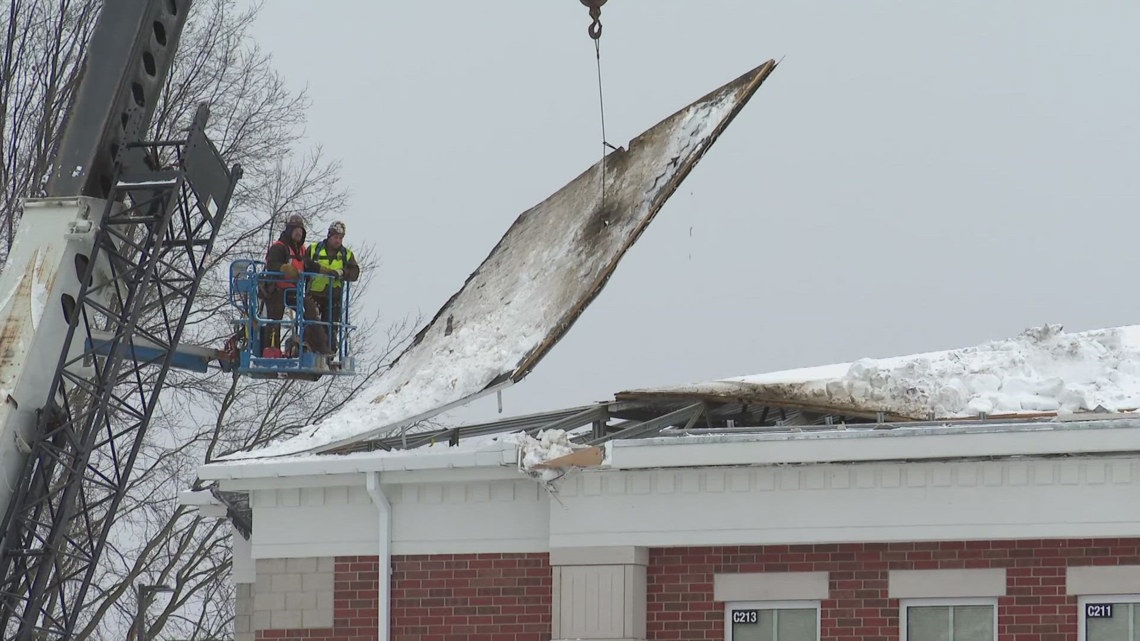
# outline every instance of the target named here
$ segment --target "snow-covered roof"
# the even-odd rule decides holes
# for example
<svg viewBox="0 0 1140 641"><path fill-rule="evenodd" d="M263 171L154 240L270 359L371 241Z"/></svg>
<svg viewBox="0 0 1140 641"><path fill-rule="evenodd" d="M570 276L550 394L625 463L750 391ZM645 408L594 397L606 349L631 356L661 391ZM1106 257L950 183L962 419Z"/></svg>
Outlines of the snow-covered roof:
<svg viewBox="0 0 1140 641"><path fill-rule="evenodd" d="M818 430L770 432L721 432L612 440L603 444L602 468L623 470L693 467L843 463L1069 455L1113 456L1140 451L1140 414L1107 414L1046 420L1004 419L947 424L834 426ZM519 434L502 435L500 439L472 439L472 443L401 451L376 451L333 456L312 454L268 459L220 461L198 469L201 480L226 482L223 487L232 491L256 486L249 483L262 478L287 485L297 482L290 478L380 472L391 483L433 481L470 478L469 471L480 468L484 478L511 478L523 473L546 482L562 475L562 471L543 470L540 464L572 451L566 433L555 430L536 439Z"/></svg>
<svg viewBox="0 0 1140 641"><path fill-rule="evenodd" d="M602 289L622 258L681 182L776 66L771 60L682 109L631 141L628 150L618 149L549 198L521 215L481 265L389 368L366 386L356 399L293 438L256 450L231 454L227 460L284 456L324 451L396 431L522 379L564 334Z"/></svg>
<svg viewBox="0 0 1140 641"><path fill-rule="evenodd" d="M426 472L471 467L519 468L531 475L546 478L560 474L540 469L542 462L584 446L582 442L603 443L608 467L645 467L698 464L695 452L709 449L708 465L984 456L1012 456L1140 451L1140 325L1070 333L1050 324L1010 338L958 349L782 371L688 385L621 392L613 402L485 424L409 436L409 449L400 449L397 435L374 444L393 449L330 456L310 453L284 457L222 460L200 468L201 478L212 480L369 471ZM591 424L608 416L629 422L599 441L590 436ZM768 412L763 407L787 407L795 422L773 417L750 423ZM669 423L648 417L668 413L680 418ZM842 421L842 417L871 417L870 422ZM676 407L701 408L683 417ZM656 429L641 432L641 426L656 422ZM725 419L743 420L733 428ZM939 437L916 440L893 437ZM823 423L827 415L841 421ZM761 449L741 448L750 442ZM626 439L623 428L635 434Z"/></svg>
<svg viewBox="0 0 1140 641"><path fill-rule="evenodd" d="M1071 333L1053 325L1028 330L1015 337L960 349L783 371L682 386L619 393L615 402L480 425L412 436L407 450L360 452L336 456L306 454L289 457L219 461L201 468L202 479L229 479L363 471L422 472L474 466L507 467L514 465L535 476L556 476L534 466L583 446L569 441L573 434L606 450L606 466L645 467L698 464L695 452L709 450L708 464L750 464L944 457L1040 455L1140 451L1140 414L1131 411L1140 406L1140 325ZM591 424L626 411L636 434L652 409L679 417L637 437L625 439L620 432L593 441ZM726 428L726 417L743 418L742 407L758 405L793 408L800 413L801 422L789 423L778 418ZM704 416L721 426L702 427L674 410L704 399ZM821 424L822 415L875 417L912 417L893 423L859 421ZM384 446L399 448L392 436ZM447 445L452 436L460 439L457 446ZM816 416L816 422L802 422L805 416ZM741 449L750 442L761 449ZM938 437L915 440L901 437Z"/></svg>
<svg viewBox="0 0 1140 641"><path fill-rule="evenodd" d="M1026 330L1016 337L965 348L890 358L873 359L747 376L679 386L628 391L617 395L621 400L658 397L731 399L784 407L803 407L827 414L862 416L878 413L916 420L1055 413L1132 411L1140 407L1140 326L1129 326L1066 334L1058 324Z"/></svg>

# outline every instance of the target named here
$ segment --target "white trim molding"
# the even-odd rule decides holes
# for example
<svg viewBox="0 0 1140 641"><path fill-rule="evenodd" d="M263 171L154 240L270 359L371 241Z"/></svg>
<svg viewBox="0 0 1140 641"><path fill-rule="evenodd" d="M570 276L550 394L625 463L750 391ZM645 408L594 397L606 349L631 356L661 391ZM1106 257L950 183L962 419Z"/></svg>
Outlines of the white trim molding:
<svg viewBox="0 0 1140 641"><path fill-rule="evenodd" d="M1067 457L1063 458L810 464L781 466L664 468L649 470L582 470L558 481L558 500L549 512L550 547L634 545L658 547L693 545L751 545L809 543L1122 537L1140 534L1140 505L1131 499L1140 491L1140 456Z"/></svg>
<svg viewBox="0 0 1140 641"><path fill-rule="evenodd" d="M549 563L553 566L621 565L631 565L648 566L648 549L644 547L632 546L600 546L596 547L555 548L549 549Z"/></svg>
<svg viewBox="0 0 1140 641"><path fill-rule="evenodd" d="M1101 595L1134 594L1140 593L1140 566L1136 565L1128 566L1074 566L1066 568L1066 595Z"/></svg>
<svg viewBox="0 0 1140 641"><path fill-rule="evenodd" d="M949 424L883 429L855 428L768 434L724 434L615 440L606 443L607 465L612 468L632 469L680 467L866 462L896 460L941 460L980 457L1035 456L1140 452L1140 422L1136 415L1119 415L1112 418L1034 423Z"/></svg>
<svg viewBox="0 0 1140 641"><path fill-rule="evenodd" d="M859 428L767 434L726 434L617 440L607 441L604 467L613 469L678 468L750 465L757 466L799 463L837 463L1037 456L1140 454L1140 415L1128 414L1102 418L1035 422L896 426L890 429ZM435 479L457 480L457 470L492 472L493 476L517 474L518 446L503 441L477 449L439 447L403 452L372 452L341 455L302 455L277 458L221 460L200 467L198 473L201 480L230 481L226 489L241 489L243 481L386 471L386 483L428 481Z"/></svg>
<svg viewBox="0 0 1140 641"><path fill-rule="evenodd" d="M823 600L829 597L829 572L767 572L765 573L734 573L714 575L714 601L721 602Z"/></svg>
<svg viewBox="0 0 1140 641"><path fill-rule="evenodd" d="M992 597L1005 596L1007 592L1006 570L1002 567L992 569L946 569L924 570L890 570L888 577L888 598L913 599L932 599L966 597Z"/></svg>

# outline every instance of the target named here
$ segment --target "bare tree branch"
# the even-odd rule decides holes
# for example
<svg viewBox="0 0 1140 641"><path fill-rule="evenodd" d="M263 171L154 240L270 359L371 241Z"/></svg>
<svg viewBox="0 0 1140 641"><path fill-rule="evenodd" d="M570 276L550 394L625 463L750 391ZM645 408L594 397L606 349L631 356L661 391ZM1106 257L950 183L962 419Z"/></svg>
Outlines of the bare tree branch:
<svg viewBox="0 0 1140 641"><path fill-rule="evenodd" d="M178 371L170 372L125 499L115 516L96 585L92 585L76 639L119 641L131 633L135 607L133 586L140 582L166 584L174 590L160 610L149 617L149 636L200 641L228 636L234 614L230 525L179 505L178 492L196 484L196 467L218 454L259 445L296 433L302 427L326 416L356 394L370 376L383 370L413 333L410 320L381 330L378 319L357 319L356 357L362 376L308 383L244 379L217 371L206 376ZM308 220L339 218L349 199L340 182L340 165L319 147L302 144L309 100L304 92L291 91L249 33L261 7L232 0L196 0L182 33L180 48L159 99L149 135L157 139L176 138L186 130L199 102L211 104L209 134L228 162L241 162L244 172L182 340L189 343L218 346L230 335L235 314L228 297L228 264L237 257L262 257L269 239L284 217L299 212ZM0 48L0 262L4 261L19 229L22 199L42 195L101 2L97 0L0 0L0 13L6 17ZM367 293L369 272L379 267L366 248L355 246L366 276L353 289L354 298ZM161 329L162 317L158 310L139 321L148 330ZM144 384L153 384L155 372L139 370ZM94 458L111 467L110 457Z"/></svg>

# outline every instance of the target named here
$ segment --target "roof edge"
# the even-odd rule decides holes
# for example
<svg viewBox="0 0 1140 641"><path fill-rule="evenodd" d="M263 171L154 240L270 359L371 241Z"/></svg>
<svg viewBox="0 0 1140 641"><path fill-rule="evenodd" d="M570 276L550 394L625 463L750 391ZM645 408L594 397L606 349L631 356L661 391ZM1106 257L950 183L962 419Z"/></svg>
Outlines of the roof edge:
<svg viewBox="0 0 1140 641"><path fill-rule="evenodd" d="M494 447L425 453L413 451L396 453L384 451L342 455L315 454L283 458L226 460L203 465L198 468L198 479L205 481L217 481L348 474L372 472L405 472L506 466L517 464L517 450L513 444L503 443Z"/></svg>
<svg viewBox="0 0 1140 641"><path fill-rule="evenodd" d="M636 439L616 439L605 443L605 460L593 469L642 469L942 460L1140 453L1140 415L1079 420L907 426L889 425L794 432L686 434ZM484 474L498 468L517 471L519 452L516 444L501 442L491 447L437 452L373 452L344 455L310 455L280 459L221 461L199 467L199 478L204 481L246 481L380 472L396 473L394 479L433 478L437 472L441 481L475 473Z"/></svg>
<svg viewBox="0 0 1140 641"><path fill-rule="evenodd" d="M607 443L607 465L613 469L625 469L873 462L1054 456L1059 455L1107 455L1140 452L1140 418L1110 418L1081 421L1010 424L925 426L920 428L856 429L783 433L686 435L630 440L615 440Z"/></svg>

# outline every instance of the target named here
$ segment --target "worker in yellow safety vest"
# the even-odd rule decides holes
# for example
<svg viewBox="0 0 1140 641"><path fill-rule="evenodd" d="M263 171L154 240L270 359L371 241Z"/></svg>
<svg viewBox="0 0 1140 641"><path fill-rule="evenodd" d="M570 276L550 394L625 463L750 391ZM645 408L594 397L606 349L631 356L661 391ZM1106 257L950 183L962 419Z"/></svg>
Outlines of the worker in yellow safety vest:
<svg viewBox="0 0 1140 641"><path fill-rule="evenodd" d="M321 320L329 325L332 351L336 352L340 343L341 327L347 321L342 317L343 307L343 281L355 282L359 278L360 268L352 251L343 245L346 227L342 221L336 221L329 226L326 239L309 246L309 258L323 267L322 274L326 269L337 275L329 277L321 276L312 278L308 291L319 305Z"/></svg>

